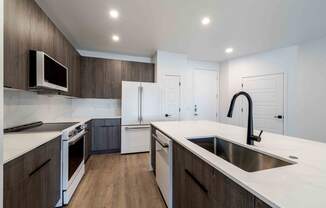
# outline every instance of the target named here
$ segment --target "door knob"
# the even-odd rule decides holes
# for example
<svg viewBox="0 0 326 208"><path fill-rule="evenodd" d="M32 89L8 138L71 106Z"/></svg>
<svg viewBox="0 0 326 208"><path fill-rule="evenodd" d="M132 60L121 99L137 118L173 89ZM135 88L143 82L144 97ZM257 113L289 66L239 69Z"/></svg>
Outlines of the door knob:
<svg viewBox="0 0 326 208"><path fill-rule="evenodd" d="M165 117L171 117L173 115L165 114Z"/></svg>
<svg viewBox="0 0 326 208"><path fill-rule="evenodd" d="M274 117L274 118L279 119L283 119L283 116L281 115L277 115L275 116Z"/></svg>

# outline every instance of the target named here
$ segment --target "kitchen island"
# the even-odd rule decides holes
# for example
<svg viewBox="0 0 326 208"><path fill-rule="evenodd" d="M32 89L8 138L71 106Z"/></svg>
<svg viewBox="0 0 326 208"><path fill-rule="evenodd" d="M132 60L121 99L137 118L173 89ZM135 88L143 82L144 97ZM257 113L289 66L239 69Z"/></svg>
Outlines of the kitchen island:
<svg viewBox="0 0 326 208"><path fill-rule="evenodd" d="M221 203L219 198L225 196L223 203L224 206L228 206L227 198L230 202L230 207L287 207L291 208L308 207L326 207L326 144L298 138L264 132L262 136L262 141L252 146L246 144L246 128L239 127L215 122L203 121L183 121L179 122L152 122L152 135L158 130L172 140L171 142L173 151L170 151L173 163L170 168L175 167L172 171L173 175L173 191L173 204L175 208L181 207L185 207L179 198L181 192L190 189L194 190L192 196L193 203L197 203L198 197L207 202L213 197L213 205ZM189 138L207 138L209 137L217 137L241 146L291 163L291 165L251 172L245 171L190 141ZM186 174L191 178L201 191L197 191L191 183L187 189L177 187L187 185L187 179L182 178L179 167L185 168ZM221 181L216 185L214 177L219 180L225 176L223 186L213 190L220 193L210 193L210 189L220 185ZM201 164L194 165L196 161ZM190 173L192 169L195 173ZM230 192L230 196L225 194ZM207 204L202 204L203 208Z"/></svg>

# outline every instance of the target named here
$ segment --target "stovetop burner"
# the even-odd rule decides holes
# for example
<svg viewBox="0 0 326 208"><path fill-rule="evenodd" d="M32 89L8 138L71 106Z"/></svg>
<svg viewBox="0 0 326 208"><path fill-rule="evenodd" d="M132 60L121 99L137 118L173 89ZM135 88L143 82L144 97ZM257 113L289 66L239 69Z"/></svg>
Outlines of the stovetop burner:
<svg viewBox="0 0 326 208"><path fill-rule="evenodd" d="M19 132L44 132L57 131L61 131L70 127L78 123L79 122L64 122L52 123L34 122L36 123L32 123L19 126L10 128L4 129L4 133Z"/></svg>

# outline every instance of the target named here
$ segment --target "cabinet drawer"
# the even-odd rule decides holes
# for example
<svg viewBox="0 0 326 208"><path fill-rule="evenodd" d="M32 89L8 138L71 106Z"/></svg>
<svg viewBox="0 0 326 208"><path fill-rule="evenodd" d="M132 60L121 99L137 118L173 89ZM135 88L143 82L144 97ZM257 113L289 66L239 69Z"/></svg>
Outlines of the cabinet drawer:
<svg viewBox="0 0 326 208"><path fill-rule="evenodd" d="M98 127L106 125L105 124L105 120L103 119L95 119L93 120L92 121L92 126L94 127Z"/></svg>
<svg viewBox="0 0 326 208"><path fill-rule="evenodd" d="M45 144L25 154L24 159L24 167L25 165L24 171L24 175L26 175L27 176L31 174L39 168L50 160L50 154L48 151L47 144Z"/></svg>
<svg viewBox="0 0 326 208"><path fill-rule="evenodd" d="M122 119L106 119L105 122L105 126L120 126L121 120Z"/></svg>
<svg viewBox="0 0 326 208"><path fill-rule="evenodd" d="M200 187L204 193L205 191L208 195L212 194L211 190L214 177L214 168L209 165L186 149L181 146L179 148L184 150L184 164L185 170L184 170L187 176L189 176L189 179L191 179Z"/></svg>
<svg viewBox="0 0 326 208"><path fill-rule="evenodd" d="M120 126L121 120L122 119L94 119L93 122L93 127L109 126Z"/></svg>

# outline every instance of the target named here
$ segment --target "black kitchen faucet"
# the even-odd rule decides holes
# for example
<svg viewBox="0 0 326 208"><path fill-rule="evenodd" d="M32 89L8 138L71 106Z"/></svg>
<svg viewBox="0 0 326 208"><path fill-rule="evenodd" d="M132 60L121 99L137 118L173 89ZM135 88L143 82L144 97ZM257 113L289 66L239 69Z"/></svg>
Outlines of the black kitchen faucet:
<svg viewBox="0 0 326 208"><path fill-rule="evenodd" d="M234 95L231 101L231 102L227 116L227 117L231 118L232 116L235 102L238 96L242 95L246 97L248 101L248 118L247 137L247 144L250 145L254 145L254 141L260 142L261 140L261 136L263 132L262 130L259 135L259 136L254 135L253 132L253 105L252 100L250 96L247 92L241 91Z"/></svg>

